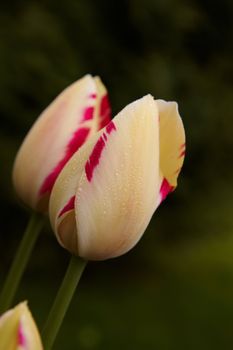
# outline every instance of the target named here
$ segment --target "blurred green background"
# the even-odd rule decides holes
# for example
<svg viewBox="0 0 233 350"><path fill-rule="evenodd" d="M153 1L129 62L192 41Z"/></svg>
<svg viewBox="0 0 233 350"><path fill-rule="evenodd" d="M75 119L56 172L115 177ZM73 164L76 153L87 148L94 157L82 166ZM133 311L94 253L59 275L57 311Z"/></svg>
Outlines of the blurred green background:
<svg viewBox="0 0 233 350"><path fill-rule="evenodd" d="M114 115L128 103L148 93L160 98L177 101L185 125L187 138L187 155L177 190L169 197L156 212L145 235L136 248L123 257L109 261L89 264L65 320L54 349L106 350L127 349L191 350L195 349L231 349L233 345L233 143L232 135L233 127L232 109L233 93L233 2L229 0L216 1L204 0L147 0L142 1L39 0L35 1L13 0L1 4L0 21L0 110L1 120L0 143L1 181L0 287L3 282L30 214L21 206L12 188L11 171L15 154L25 134L39 114L64 87L89 72L100 76L108 88ZM17 295L15 302L26 298L40 327L43 323L68 263L69 254L59 247L47 226L39 239Z"/></svg>

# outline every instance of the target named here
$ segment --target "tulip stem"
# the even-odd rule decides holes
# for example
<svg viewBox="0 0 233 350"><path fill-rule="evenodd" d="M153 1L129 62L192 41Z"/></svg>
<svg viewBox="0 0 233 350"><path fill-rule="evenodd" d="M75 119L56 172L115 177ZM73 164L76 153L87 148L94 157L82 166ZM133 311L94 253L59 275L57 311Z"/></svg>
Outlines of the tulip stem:
<svg viewBox="0 0 233 350"><path fill-rule="evenodd" d="M51 309L47 320L42 333L43 344L45 350L50 350L52 347L69 305L74 294L76 288L83 272L87 262L76 256L72 256L67 270L64 278Z"/></svg>
<svg viewBox="0 0 233 350"><path fill-rule="evenodd" d="M0 314L8 309L11 305L23 274L35 244L38 236L42 228L44 221L39 213L32 213L31 217L22 239L19 245L18 249L11 266L1 293L0 296Z"/></svg>

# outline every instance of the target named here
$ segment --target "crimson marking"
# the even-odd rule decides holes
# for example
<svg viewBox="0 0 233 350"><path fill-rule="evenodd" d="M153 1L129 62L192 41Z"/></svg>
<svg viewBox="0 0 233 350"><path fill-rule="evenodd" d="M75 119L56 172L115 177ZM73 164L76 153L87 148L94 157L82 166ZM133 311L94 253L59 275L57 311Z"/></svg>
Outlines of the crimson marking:
<svg viewBox="0 0 233 350"><path fill-rule="evenodd" d="M73 135L66 148L65 154L64 156L58 163L51 172L45 179L42 184L40 188L39 193L40 196L45 194L46 193L50 193L58 176L65 165L75 152L83 145L87 138L90 131L90 129L88 128L79 128Z"/></svg>
<svg viewBox="0 0 233 350"><path fill-rule="evenodd" d="M106 127L106 130L108 134L111 134L111 132L116 130L116 129L115 125L113 121L110 121Z"/></svg>
<svg viewBox="0 0 233 350"><path fill-rule="evenodd" d="M58 216L58 218L62 216L62 215L68 211L72 210L73 209L74 209L75 196L72 196L67 203L60 212Z"/></svg>
<svg viewBox="0 0 233 350"><path fill-rule="evenodd" d="M84 111L82 119L82 123L84 121L91 120L93 119L94 113L94 107L90 106L92 107L87 107Z"/></svg>
<svg viewBox="0 0 233 350"><path fill-rule="evenodd" d="M99 110L100 118L100 123L99 130L106 126L111 120L111 109L109 99L107 94L103 96L100 103L100 112Z"/></svg>
<svg viewBox="0 0 233 350"><path fill-rule="evenodd" d="M22 347L26 347L26 339L25 335L23 331L22 323L20 321L18 331L18 345Z"/></svg>
<svg viewBox="0 0 233 350"><path fill-rule="evenodd" d="M99 159L100 161L101 154L105 146L105 142L103 137L101 136L98 140L94 147L94 148L90 156L88 161L86 162L85 169L86 175L89 182L91 181L95 167L99 164Z"/></svg>
<svg viewBox="0 0 233 350"><path fill-rule="evenodd" d="M96 143L90 156L88 161L86 162L85 166L85 170L88 181L90 182L93 176L94 170L97 166L99 164L100 158L104 148L106 145L108 138L105 132L100 137ZM109 135L114 131L116 131L115 123L111 122L107 125L106 130L106 131Z"/></svg>
<svg viewBox="0 0 233 350"><path fill-rule="evenodd" d="M164 178L161 185L160 190L161 202L165 199L170 192L174 190L175 187L170 185L170 183L166 180L168 179Z"/></svg>
<svg viewBox="0 0 233 350"><path fill-rule="evenodd" d="M97 94L95 93L91 93L89 96L90 98L95 99L97 96Z"/></svg>

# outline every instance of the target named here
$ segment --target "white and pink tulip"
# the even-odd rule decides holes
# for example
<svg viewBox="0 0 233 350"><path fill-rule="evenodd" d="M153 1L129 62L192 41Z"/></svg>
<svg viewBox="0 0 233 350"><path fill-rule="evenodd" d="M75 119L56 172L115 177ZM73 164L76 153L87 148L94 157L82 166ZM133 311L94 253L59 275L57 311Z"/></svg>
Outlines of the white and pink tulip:
<svg viewBox="0 0 233 350"><path fill-rule="evenodd" d="M0 350L43 350L41 339L35 323L29 310L26 301L18 305L14 308L10 310L3 314L0 318Z"/></svg>
<svg viewBox="0 0 233 350"><path fill-rule="evenodd" d="M153 214L159 205L166 197L168 193L174 190L177 185L177 178L183 164L185 147L185 137L183 125L176 102L167 102L160 100L154 100L153 96L148 95L128 105L111 121L101 130L90 138L69 160L59 175L52 189L49 206L50 218L53 229L60 244L74 254L89 260L101 260L115 257L124 254L136 244L143 234Z"/></svg>
<svg viewBox="0 0 233 350"><path fill-rule="evenodd" d="M99 78L86 75L85 77L72 84L61 93L45 110L40 116L30 130L19 150L15 161L13 173L13 179L16 190L21 199L27 204L33 208L42 211L47 211L49 198L51 191L58 176L62 169L72 156L90 137L105 126L110 120L111 111L106 90L104 86Z"/></svg>

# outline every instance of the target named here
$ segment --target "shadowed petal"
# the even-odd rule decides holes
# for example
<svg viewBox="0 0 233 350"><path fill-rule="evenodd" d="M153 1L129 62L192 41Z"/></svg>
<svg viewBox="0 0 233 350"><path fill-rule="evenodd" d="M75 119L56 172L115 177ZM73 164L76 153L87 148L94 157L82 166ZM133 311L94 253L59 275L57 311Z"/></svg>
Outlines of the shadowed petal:
<svg viewBox="0 0 233 350"><path fill-rule="evenodd" d="M22 145L17 155L14 167L13 176L14 184L19 195L24 201L32 207L43 211L47 210L49 196L57 177L65 165L75 152L100 128L100 124L104 123L103 117L99 115L101 108L100 108L102 99L107 95L106 90L99 78L92 78L89 74L70 86L61 93L47 108L38 119L29 132ZM109 122L106 116L105 123ZM111 116L109 112L108 118Z"/></svg>
<svg viewBox="0 0 233 350"><path fill-rule="evenodd" d="M160 194L161 196L160 201L164 200L169 192L173 191L177 185L177 179L180 171L182 167L184 161L185 149L185 136L183 124L178 111L178 106L176 102L168 102L161 100L156 100L158 107L159 111L160 127L160 168L162 173Z"/></svg>

